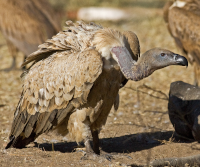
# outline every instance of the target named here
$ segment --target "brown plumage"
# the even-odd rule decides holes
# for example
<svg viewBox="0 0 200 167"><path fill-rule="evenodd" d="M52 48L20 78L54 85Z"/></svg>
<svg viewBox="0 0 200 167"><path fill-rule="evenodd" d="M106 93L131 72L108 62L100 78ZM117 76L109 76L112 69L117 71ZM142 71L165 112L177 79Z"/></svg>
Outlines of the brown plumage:
<svg viewBox="0 0 200 167"><path fill-rule="evenodd" d="M121 85L128 79L136 81L148 76L158 69L171 65L187 65L187 60L183 57L167 50L155 48L146 52L140 58L139 42L136 35L130 31L122 33L116 30L102 27L93 23L87 24L83 22L72 23L71 21L68 21L66 30L59 33L51 39L40 45L38 50L27 57L26 61L23 65L34 62L30 69L22 75L24 79L23 90L19 103L15 112L10 137L10 141L6 148L13 147L22 148L43 133L55 129L59 134L66 135L68 132L72 138L78 143L84 141L87 151L99 154L99 141L98 134L101 128L106 122L107 117L116 98ZM93 140L93 151L91 148L89 140L92 136Z"/></svg>
<svg viewBox="0 0 200 167"><path fill-rule="evenodd" d="M42 44L46 40L50 38L61 30L60 22L58 17L57 17L55 12L47 0L21 0L16 2L15 0L4 0L0 2L0 30L7 41L7 43L13 57L13 62L11 67L7 69L8 71L16 67L15 62L17 51L21 51L26 56L37 50L39 44Z"/></svg>
<svg viewBox="0 0 200 167"><path fill-rule="evenodd" d="M180 1L170 2L172 1L167 2L167 3L164 8L164 20L166 21L168 29L171 35L174 39L177 45L181 50L183 54L187 56L190 63L194 65L195 83L197 86L200 82L200 1L198 0L178 0Z"/></svg>

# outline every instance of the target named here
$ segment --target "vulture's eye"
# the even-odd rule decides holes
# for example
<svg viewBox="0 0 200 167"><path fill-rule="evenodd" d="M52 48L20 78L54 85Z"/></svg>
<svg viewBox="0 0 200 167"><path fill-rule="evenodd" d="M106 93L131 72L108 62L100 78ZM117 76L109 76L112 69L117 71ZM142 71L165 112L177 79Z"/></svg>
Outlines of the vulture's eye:
<svg viewBox="0 0 200 167"><path fill-rule="evenodd" d="M161 53L161 56L164 57L165 55L165 53Z"/></svg>

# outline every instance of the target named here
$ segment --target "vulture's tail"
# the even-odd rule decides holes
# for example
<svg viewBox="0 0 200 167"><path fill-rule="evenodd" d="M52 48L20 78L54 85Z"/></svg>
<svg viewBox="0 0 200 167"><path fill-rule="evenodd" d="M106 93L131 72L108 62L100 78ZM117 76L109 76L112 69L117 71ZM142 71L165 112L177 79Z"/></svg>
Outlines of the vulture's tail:
<svg viewBox="0 0 200 167"><path fill-rule="evenodd" d="M35 140L36 136L33 132L28 138L24 138L24 137L20 135L21 136L16 137L12 135L9 137L10 141L9 142L5 148L5 149L12 148L12 147L15 148L23 148L27 145Z"/></svg>

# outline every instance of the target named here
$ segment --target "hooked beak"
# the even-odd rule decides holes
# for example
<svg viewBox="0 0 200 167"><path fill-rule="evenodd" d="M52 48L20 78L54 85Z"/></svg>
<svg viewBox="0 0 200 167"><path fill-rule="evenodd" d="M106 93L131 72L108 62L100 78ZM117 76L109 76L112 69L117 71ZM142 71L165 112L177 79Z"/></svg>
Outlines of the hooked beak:
<svg viewBox="0 0 200 167"><path fill-rule="evenodd" d="M174 54L174 58L178 66L179 65L180 65L188 67L188 63L187 59L183 56L177 55L179 54Z"/></svg>

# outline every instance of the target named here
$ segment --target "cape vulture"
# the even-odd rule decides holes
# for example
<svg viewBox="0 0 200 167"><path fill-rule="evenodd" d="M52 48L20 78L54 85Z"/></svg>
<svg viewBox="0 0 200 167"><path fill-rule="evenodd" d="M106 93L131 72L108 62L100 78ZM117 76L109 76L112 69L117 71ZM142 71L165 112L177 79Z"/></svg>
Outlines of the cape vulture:
<svg viewBox="0 0 200 167"><path fill-rule="evenodd" d="M23 65L33 62L33 64L27 72L23 73L24 84L22 94L15 112L10 135L10 141L5 148L14 147L21 148L33 141L41 134L54 129L60 134L65 135L69 133L71 137L78 143L84 141L87 152L91 155L100 154L99 145L99 139L98 135L102 126L105 125L107 118L121 85L126 83L129 79L134 81L138 81L150 75L156 70L163 68L170 65L178 65L187 66L188 63L186 58L167 50L159 48L152 49L146 52L140 57L140 50L138 38L133 32L129 31L122 32L108 28L104 28L93 23L87 24L81 21L74 23L67 21L68 26L66 30L59 33L51 39L40 45L38 50L27 57L26 61ZM91 148L90 139L93 139L93 149Z"/></svg>
<svg viewBox="0 0 200 167"><path fill-rule="evenodd" d="M200 23L200 1L198 0L177 0L179 1L171 2L172 1L167 2L165 6L164 7L164 19L167 24L168 29L171 35L174 39L176 44L182 51L184 55L186 55L190 63L194 65L194 71L195 85L198 85L200 82Z"/></svg>
<svg viewBox="0 0 200 167"><path fill-rule="evenodd" d="M20 51L27 56L38 49L38 45L42 44L46 40L50 38L61 30L60 22L55 12L47 0L22 0L18 1L14 0L0 0L0 30L7 41L8 47L13 58L13 61L11 67L3 70L8 71L16 68L16 55L18 51Z"/></svg>
<svg viewBox="0 0 200 167"><path fill-rule="evenodd" d="M168 105L169 115L170 120L174 127L176 132L181 136L190 139L194 139L198 141L200 141L200 116L199 118L200 112L200 88L196 86L185 83L181 81L179 81L171 83L169 95L169 101Z"/></svg>
<svg viewBox="0 0 200 167"><path fill-rule="evenodd" d="M171 83L170 87L169 98L168 108L169 112L169 117L172 124L177 134L184 139L189 140L193 142L195 140L199 142L200 140L200 88L196 86L185 83L181 81L177 81L172 83ZM199 166L200 162L200 154L196 154L198 155L194 155L185 157L176 157L160 159L155 159L157 160L152 161L150 165L154 167L160 167L171 166L175 167L190 166Z"/></svg>

